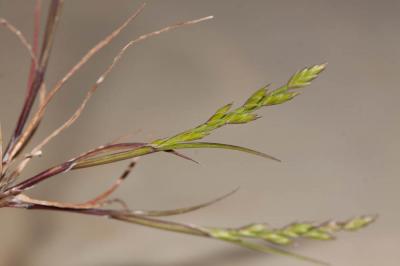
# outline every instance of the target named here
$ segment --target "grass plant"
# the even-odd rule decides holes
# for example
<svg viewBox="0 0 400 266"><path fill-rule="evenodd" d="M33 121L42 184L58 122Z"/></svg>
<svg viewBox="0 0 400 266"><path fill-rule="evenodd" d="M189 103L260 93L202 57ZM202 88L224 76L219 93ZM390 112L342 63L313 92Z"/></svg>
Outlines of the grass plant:
<svg viewBox="0 0 400 266"><path fill-rule="evenodd" d="M261 118L255 112L270 106L284 104L292 100L300 94L302 90L321 74L326 67L325 63L303 68L291 76L286 83L274 89L269 85L257 90L241 105L233 109L233 103L226 104L214 112L204 123L169 137L158 139L148 143L142 142L118 142L101 145L22 180L20 177L27 165L43 154L45 146L55 137L72 125L80 116L91 97L108 76L127 50L138 43L169 31L211 20L212 16L177 23L135 38L122 47L114 59L88 90L78 109L65 121L45 138L37 142L32 150L26 151L27 144L31 142L52 100L68 81L94 56L113 41L144 9L144 4L131 14L124 22L87 52L60 80L50 87L45 82L48 65L64 0L51 0L45 28L41 39L41 16L42 4L40 0L35 0L33 37L31 42L12 24L4 18L0 18L0 25L14 35L26 49L31 62L26 94L19 118L9 141L2 140L0 127L0 192L0 207L39 210L70 212L86 215L101 216L117 220L159 229L219 240L227 242L256 251L283 255L320 264L326 263L316 259L300 255L285 249L299 239L324 240L332 240L338 231L354 231L362 228L374 221L375 216L360 216L344 221L329 221L321 223L295 222L281 228L275 228L263 223L251 224L236 228L226 228L203 226L169 221L164 217L191 212L206 207L231 195L235 191L211 201L197 205L168 210L132 210L120 199L111 198L112 193L120 186L137 164L137 158L159 152L163 152L196 162L195 160L181 153L185 149L215 148L239 151L278 161L275 157L253 149L230 144L210 142L202 140L219 128L233 124L244 124L252 122ZM94 198L81 203L72 203L41 200L28 196L27 192L47 179L75 170L113 163L122 160L128 161L127 167L111 186Z"/></svg>

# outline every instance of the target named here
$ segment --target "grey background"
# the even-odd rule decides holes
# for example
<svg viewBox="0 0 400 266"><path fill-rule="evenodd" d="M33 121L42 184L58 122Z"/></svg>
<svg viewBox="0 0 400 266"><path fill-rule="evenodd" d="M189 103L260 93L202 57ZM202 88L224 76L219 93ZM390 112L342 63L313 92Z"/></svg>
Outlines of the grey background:
<svg viewBox="0 0 400 266"><path fill-rule="evenodd" d="M98 91L77 123L46 147L43 157L35 160L25 173L26 177L88 149L109 141L126 133L133 133L132 141L147 141L172 134L202 122L217 108L233 100L239 104L256 89L267 83L281 84L293 73L304 66L324 62L329 62L327 71L291 103L258 111L264 118L250 124L221 129L207 139L256 148L281 158L282 164L235 152L207 150L185 152L201 162L200 166L163 154L143 158L133 174L115 195L127 201L133 208L164 209L190 205L207 200L240 186L239 192L230 198L209 208L173 219L205 225L236 226L252 222L268 221L271 225L280 226L295 220L323 221L330 218L344 219L361 214L380 214L377 223L357 233L341 234L335 242L301 242L295 251L343 266L398 265L400 234L398 230L399 173L398 156L400 150L399 99L400 1L373 1L358 0L342 1L316 0L222 1L150 1L142 15L110 46L97 56L66 85L51 105L36 142L66 119L78 105L86 91L124 43L138 35L177 21L212 15L216 17L213 21L175 31L147 41L130 50L109 78ZM287 258L254 253L219 242L150 229L99 218L68 214L2 209L0 217L1 233L0 266L38 265L123 266L277 265L309 265ZM66 1L46 84L53 84L92 46L118 25L141 2L137 1L71 1ZM26 53L14 37L4 30L0 30L0 117L5 136L9 136L23 100L29 61ZM122 171L126 162L92 169L73 172L47 181L29 193L40 198L81 202L102 190ZM33 1L1 0L0 16L8 18L30 37Z"/></svg>

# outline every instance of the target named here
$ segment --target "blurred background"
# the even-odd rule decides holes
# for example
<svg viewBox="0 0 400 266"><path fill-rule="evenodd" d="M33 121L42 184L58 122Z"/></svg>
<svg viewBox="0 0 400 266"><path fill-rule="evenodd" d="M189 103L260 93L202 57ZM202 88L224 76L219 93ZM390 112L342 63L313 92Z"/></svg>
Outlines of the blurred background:
<svg viewBox="0 0 400 266"><path fill-rule="evenodd" d="M184 153L199 161L200 166L167 154L157 154L141 159L137 167L116 194L135 209L166 209L186 206L209 200L240 186L240 190L229 199L202 210L170 219L204 225L233 226L265 221L274 226L282 226L295 220L322 221L332 218L343 219L362 214L379 214L380 218L375 224L359 232L339 234L337 241L327 242L303 241L294 251L342 266L398 265L400 257L398 250L400 214L398 210L400 178L398 159L400 151L399 99L400 39L400 2L396 0L372 1L359 0L337 1L320 0L216 1L150 1L142 14L109 46L91 60L61 91L54 100L33 143L37 142L67 119L80 103L89 87L126 42L140 35L178 21L214 15L214 20L177 30L143 42L131 49L91 100L80 119L44 149L44 156L33 161L23 176L27 177L89 149L110 141L121 135L131 133L130 141L148 141L173 134L203 122L221 105L234 101L239 105L255 90L268 83L278 86L286 81L295 71L309 65L328 62L328 68L301 96L286 104L263 109L258 112L263 118L247 125L225 127L207 139L245 146L269 153L283 160L279 163L241 153L217 150L189 150ZM2 209L0 216L1 235L0 266L78 265L83 266L201 266L310 265L289 258L255 253L220 242L160 231L110 220L73 214L11 209ZM131 0L70 0L65 3L47 76L47 83L50 87L67 72L83 54L124 20L142 2ZM6 140L10 135L23 102L30 59L15 37L2 28L0 34L0 119ZM45 199L79 202L92 197L109 185L124 170L127 161L91 169L71 172L49 180L31 191L30 195ZM8 19L30 37L32 30L33 1L0 0L0 16Z"/></svg>

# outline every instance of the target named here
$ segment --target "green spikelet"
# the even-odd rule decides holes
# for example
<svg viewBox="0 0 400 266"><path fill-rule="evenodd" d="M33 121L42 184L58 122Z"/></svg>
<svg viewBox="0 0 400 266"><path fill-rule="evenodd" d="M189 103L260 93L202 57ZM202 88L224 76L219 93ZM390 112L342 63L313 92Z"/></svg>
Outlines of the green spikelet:
<svg viewBox="0 0 400 266"><path fill-rule="evenodd" d="M255 120L260 117L253 112L265 106L275 105L284 103L296 97L299 93L298 91L291 91L293 90L302 88L310 84L324 69L326 65L322 64L320 65L315 65L297 72L289 80L285 85L275 90L268 91L268 85L258 90L249 97L243 105L231 111L232 105L231 103L224 106L219 109L204 123L192 129L190 129L171 137L154 141L152 145L157 148L164 148L179 143L188 142L201 139L209 135L216 129L229 124L244 124Z"/></svg>
<svg viewBox="0 0 400 266"><path fill-rule="evenodd" d="M281 228L272 228L265 224L253 224L235 229L213 229L213 234L218 237L223 236L225 240L230 239L255 238L264 240L273 244L280 245L288 245L293 243L297 239L304 238L318 240L334 240L334 233L341 231L356 231L372 223L377 218L374 216L359 216L343 222L334 221L330 221L319 224L306 222L300 223L293 223Z"/></svg>

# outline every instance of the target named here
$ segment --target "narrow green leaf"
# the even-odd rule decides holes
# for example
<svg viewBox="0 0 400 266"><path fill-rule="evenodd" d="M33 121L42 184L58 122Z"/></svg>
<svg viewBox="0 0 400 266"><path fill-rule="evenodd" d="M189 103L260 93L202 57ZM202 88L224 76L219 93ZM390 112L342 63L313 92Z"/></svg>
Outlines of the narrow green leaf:
<svg viewBox="0 0 400 266"><path fill-rule="evenodd" d="M133 158L138 157L159 151L150 146L141 146L143 147L136 148L132 148L131 150L102 155L95 157L91 157L77 160L75 166L74 164L73 169L77 169L91 167L110 163Z"/></svg>
<svg viewBox="0 0 400 266"><path fill-rule="evenodd" d="M218 202L223 200L232 195L238 191L238 187L236 189L226 194L207 202L200 204L188 207L186 207L170 210L137 210L133 211L133 214L147 216L153 216L157 217L164 216L162 217L169 216L183 214L187 213L207 207L212 205Z"/></svg>
<svg viewBox="0 0 400 266"><path fill-rule="evenodd" d="M323 261L306 256L284 250L280 248L271 246L254 243L235 238L231 239L227 236L226 235L224 239L220 236L216 236L216 238L229 243L235 244L242 247L255 251L270 254L280 255L281 256L292 257L292 258L320 265L329 265L329 264Z"/></svg>
<svg viewBox="0 0 400 266"><path fill-rule="evenodd" d="M258 156L260 156L269 159L280 162L280 160L272 156L258 151L243 147L234 145L224 144L219 143L203 142L194 142L192 143L179 143L170 145L166 147L158 148L161 150L178 149L182 149L203 148L214 148L223 149L234 150L243 152Z"/></svg>

